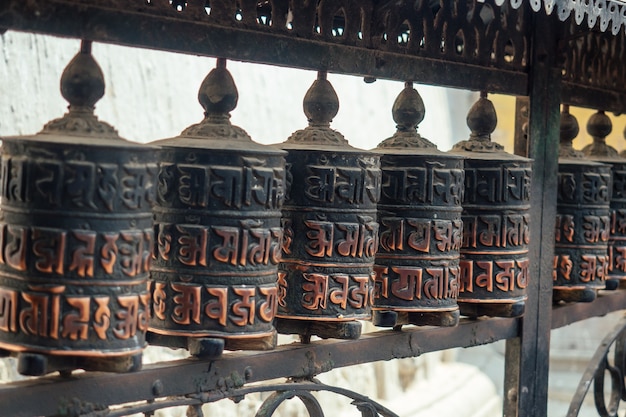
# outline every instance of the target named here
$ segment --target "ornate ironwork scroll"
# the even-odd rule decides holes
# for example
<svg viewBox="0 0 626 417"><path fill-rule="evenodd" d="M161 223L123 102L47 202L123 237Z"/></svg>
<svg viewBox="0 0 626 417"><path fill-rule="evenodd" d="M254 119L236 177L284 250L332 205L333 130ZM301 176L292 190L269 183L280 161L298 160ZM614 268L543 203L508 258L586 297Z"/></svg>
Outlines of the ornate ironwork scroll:
<svg viewBox="0 0 626 417"><path fill-rule="evenodd" d="M608 333L599 345L581 379L568 410L567 417L577 417L593 380L593 392L596 409L601 417L617 417L619 408L622 401L626 400L626 318L622 318L612 331ZM608 375L610 383L608 394L605 390L605 379Z"/></svg>
<svg viewBox="0 0 626 417"><path fill-rule="evenodd" d="M311 381L293 381L281 384L273 384L244 387L231 387L216 391L197 393L182 397L171 397L166 399L139 404L130 405L114 408L102 407L92 404L82 404L78 401L65 404L62 415L70 415L76 417L122 417L138 413L143 413L147 416L152 416L155 411L175 407L188 406L187 417L203 417L202 405L228 398L239 401L252 394L273 392L263 402L256 413L256 417L272 417L280 405L286 401L296 398L301 401L310 417L322 417L326 416L321 405L313 393L323 391L333 393L351 399L351 404L360 411L362 417L399 417L395 413L377 402L365 396L344 388L327 385L315 380Z"/></svg>

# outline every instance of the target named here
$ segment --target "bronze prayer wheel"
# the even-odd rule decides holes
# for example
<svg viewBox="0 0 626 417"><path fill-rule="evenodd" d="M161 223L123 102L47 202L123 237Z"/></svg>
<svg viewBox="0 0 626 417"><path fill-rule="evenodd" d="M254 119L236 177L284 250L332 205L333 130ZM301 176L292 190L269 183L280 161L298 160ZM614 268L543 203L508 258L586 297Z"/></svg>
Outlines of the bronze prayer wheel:
<svg viewBox="0 0 626 417"><path fill-rule="evenodd" d="M424 103L417 92L409 81L394 103L392 113L397 125L397 133L379 144L376 150L381 156L382 183L380 200L378 204L378 221L380 225L380 244L376 259L376 277L373 304L373 324L380 326L392 327L403 324L453 326L459 322L459 308L457 302L459 287L459 254L462 238L461 204L464 180L463 159L458 156L438 151L435 145L417 133L417 127L425 115Z"/></svg>
<svg viewBox="0 0 626 417"><path fill-rule="evenodd" d="M309 121L309 126L292 134L287 141L278 146L287 151L288 184L283 216L285 240L279 274L279 303L277 317L277 328L279 332L301 335L305 339L312 334L322 337L357 338L360 334L360 324L356 319L369 319L371 314L371 293L374 275L373 266L378 243L378 224L376 220L376 205L379 198L381 174L378 155L351 147L342 134L330 128L330 122L337 113L339 105L337 96L325 73L321 72L304 97L304 111Z"/></svg>
<svg viewBox="0 0 626 417"><path fill-rule="evenodd" d="M492 103L487 98L484 92L468 113L467 123L471 131L470 139L456 144L451 152L465 157L465 176L463 202L463 236L460 254L459 305L462 314L469 316L487 315L492 316L513 317L522 315L524 311L529 268L528 247L530 240L529 226L530 220L531 160L505 152L502 146L491 141L490 136L497 126L497 116Z"/></svg>
<svg viewBox="0 0 626 417"><path fill-rule="evenodd" d="M620 157L616 149L606 143L606 137L612 132L612 123L609 117L602 111L598 111L588 120L587 130L593 139L593 143L584 147L582 151L588 159L607 164L611 167L611 184L612 190L610 200L610 226L608 246L608 273L606 281L606 289L613 289L619 287L626 287L626 158Z"/></svg>
<svg viewBox="0 0 626 417"><path fill-rule="evenodd" d="M19 353L18 369L22 374L37 375L59 370L66 372L79 368L102 371L134 371L140 368L150 313L150 296L148 287L149 261L153 239L151 207L154 201L157 167L154 148L122 140L113 127L97 119L93 106L104 94L104 80L100 68L91 55L91 43L84 41L80 51L67 66L61 78L61 93L70 104L68 114L47 124L41 132L33 136L3 138L1 159L0 264L0 347Z"/></svg>
<svg viewBox="0 0 626 417"><path fill-rule="evenodd" d="M555 230L555 248L553 278L553 301L574 301L589 302L595 300L597 290L605 288L609 265L608 244L610 233L611 172L609 165L595 162L585 158L583 153L573 149L571 143L578 133L579 129L577 120L569 112L568 106L563 106L561 117L558 178L557 211Z"/></svg>
<svg viewBox="0 0 626 417"><path fill-rule="evenodd" d="M277 304L277 270L282 246L281 209L284 197L285 164L283 151L254 142L244 130L231 124L229 113L237 106L238 92L224 59L218 59L216 68L209 73L200 87L198 98L205 111L205 120L186 129L178 137L157 141L161 148L155 216L155 245L152 266L152 296L154 313L150 325L149 342L155 344L186 348L196 356L214 356L226 349L270 349L276 346L276 332L273 325Z"/></svg>

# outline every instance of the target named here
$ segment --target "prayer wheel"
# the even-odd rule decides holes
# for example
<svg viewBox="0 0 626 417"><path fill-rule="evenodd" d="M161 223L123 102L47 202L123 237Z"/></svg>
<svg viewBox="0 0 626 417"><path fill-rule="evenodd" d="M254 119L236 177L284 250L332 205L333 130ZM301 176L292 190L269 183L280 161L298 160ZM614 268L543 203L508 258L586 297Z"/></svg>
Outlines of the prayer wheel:
<svg viewBox="0 0 626 417"><path fill-rule="evenodd" d="M318 72L318 78L305 95L303 107L309 122L309 127L297 131L279 146L287 151L287 191L283 213L285 240L282 261L279 268L279 302L276 324L279 332L300 335L305 341L312 335L337 338L359 338L361 330L359 319L369 319L371 315L371 294L374 275L373 266L378 243L378 224L376 220L376 205L379 199L381 173L378 155L350 146L342 134L330 128L330 122L338 112L339 102L332 85L327 81L325 72Z"/></svg>
<svg viewBox="0 0 626 417"><path fill-rule="evenodd" d="M557 215L555 229L555 248L553 278L553 301L570 301L589 302L594 300L598 289L604 289L609 267L608 245L610 230L611 169L609 165L595 162L585 158L583 153L572 148L572 141L579 132L578 122L569 112L569 108L565 105L561 114L560 142L559 149L557 195Z"/></svg>
<svg viewBox="0 0 626 417"><path fill-rule="evenodd" d="M461 204L464 180L463 159L459 156L438 151L435 145L417 133L417 126L423 120L425 113L424 104L418 92L409 81L394 103L392 113L397 126L397 133L379 144L376 150L381 156L382 183L380 200L378 204L378 221L380 225L380 244L376 259L376 277L373 304L373 323L378 326L392 327L404 324L454 326L459 322L459 308L457 302L459 287L459 254L462 238Z"/></svg>
<svg viewBox="0 0 626 417"><path fill-rule="evenodd" d="M139 370L150 313L150 296L148 287L149 261L153 239L151 206L154 202L157 168L154 148L122 140L112 126L96 119L93 106L104 94L103 74L91 54L91 42L84 41L80 51L67 66L61 78L61 93L69 103L69 111L62 117L47 123L41 132L33 136L3 138L1 163L0 252L0 347L18 353L18 372L28 375L39 375L58 370L64 373L80 368L88 370L124 372Z"/></svg>
<svg viewBox="0 0 626 417"><path fill-rule="evenodd" d="M611 182L612 190L610 200L610 227L608 245L608 274L606 278L606 289L614 289L618 287L626 287L626 158L620 157L616 149L606 143L606 137L612 132L612 123L609 117L602 111L598 111L587 122L587 132L593 137L593 143L584 147L582 151L588 159L609 165L611 169Z"/></svg>
<svg viewBox="0 0 626 417"><path fill-rule="evenodd" d="M161 147L155 215L155 243L152 264L152 291L153 313L149 331L149 343L186 348L195 356L217 356L225 349L271 349L275 347L277 335L273 323L277 306L277 270L282 246L281 208L284 197L285 167L284 152L272 147L255 143L244 130L230 123L230 113L236 106L238 99L237 89L224 59L218 59L216 68L207 75L200 88L198 98L205 111L204 120L187 128L177 137L156 142Z"/></svg>
<svg viewBox="0 0 626 417"><path fill-rule="evenodd" d="M491 133L496 129L497 117L494 106L483 92L481 96L468 112L467 123L471 131L470 139L457 143L451 152L465 157L465 179L462 207L463 234L460 255L460 270L458 303L462 315L474 317L483 315L503 317L515 317L524 314L529 267L528 248L530 240L529 224L530 220L531 160L505 152L502 146L491 141Z"/></svg>

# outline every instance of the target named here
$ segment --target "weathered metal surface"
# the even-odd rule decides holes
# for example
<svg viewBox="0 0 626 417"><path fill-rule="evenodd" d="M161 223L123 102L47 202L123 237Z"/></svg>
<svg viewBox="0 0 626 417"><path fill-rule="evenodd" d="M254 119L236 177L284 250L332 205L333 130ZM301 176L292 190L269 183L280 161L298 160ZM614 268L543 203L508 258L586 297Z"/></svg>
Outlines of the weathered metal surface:
<svg viewBox="0 0 626 417"><path fill-rule="evenodd" d="M376 256L376 277L373 304L375 324L391 326L404 323L417 324L432 324L434 317L429 317L428 323L421 323L421 313L434 313L440 325L454 325L458 322L459 256L462 236L461 205L464 175L462 158L438 151L435 145L417 133L417 126L423 120L425 113L423 101L417 92L408 81L394 103L392 113L398 129L393 136L381 142L376 149L381 156L382 183L380 200L378 204L378 221L380 225L380 246ZM393 317L386 322L383 317L390 312ZM404 320L399 315L407 315Z"/></svg>
<svg viewBox="0 0 626 417"><path fill-rule="evenodd" d="M490 135L496 127L497 119L493 105L486 97L485 93L469 111L467 121L472 132L469 140L457 143L451 152L465 157L465 187L463 197L463 239L461 249L459 295L458 300L462 314L474 315L487 314L499 316L516 316L523 313L529 276L529 262L528 253L530 218L531 161L526 158L506 153L501 145L491 142Z"/></svg>
<svg viewBox="0 0 626 417"><path fill-rule="evenodd" d="M625 97L626 75L622 69L626 50L626 32L622 30L615 36L608 32L602 33L597 30L586 30L577 26L576 22L572 19L563 26L559 48L562 70L562 80L564 84L562 100L565 104L601 109L618 113L626 113L626 101Z"/></svg>
<svg viewBox="0 0 626 417"><path fill-rule="evenodd" d="M606 144L606 137L612 132L612 123L609 117L602 111L598 111L588 120L587 130L593 139L593 143L584 147L582 151L589 159L609 165L611 170L610 223L610 233L608 243L608 273L607 280L613 281L606 286L626 286L626 158L620 157L614 148Z"/></svg>
<svg viewBox="0 0 626 417"><path fill-rule="evenodd" d="M610 229L610 217L611 175L610 166L586 159L582 153L573 149L571 143L578 133L578 124L565 105L561 116L561 125L558 180L557 211L555 230L555 245L553 279L553 297L555 301L592 301L596 295L596 290L605 288L605 282L608 276L609 258L607 251Z"/></svg>
<svg viewBox="0 0 626 417"><path fill-rule="evenodd" d="M93 112L95 103L104 95L104 82L101 70L91 55L90 42L84 42L80 51L65 69L61 81L61 92L70 104L68 114L49 123L35 136L3 138L1 166L0 283L0 348L36 355L28 356L39 364L20 364L20 371L27 374L48 372L45 361L35 354L70 357L66 368L81 367L105 370L134 370L141 366L140 361L132 361L118 369L112 363L99 365L97 358L119 357L139 355L145 344L145 335L150 314L150 297L147 285L150 252L153 240L151 207L154 201L157 169L154 148L128 142L120 138L111 126L98 120ZM94 358L94 363L76 364L74 357Z"/></svg>
<svg viewBox="0 0 626 417"><path fill-rule="evenodd" d="M607 291L601 290L594 301L587 303L565 303L555 306L552 310L551 328L554 329L566 326L573 323L592 317L601 317L612 312L622 310L626 304L626 291Z"/></svg>
<svg viewBox="0 0 626 417"><path fill-rule="evenodd" d="M279 275L279 302L277 318L286 319L338 322L369 318L374 274L373 270L374 258L378 245L378 224L376 220L376 204L379 198L381 175L378 155L351 147L341 133L330 128L330 122L337 113L339 105L337 95L321 71L304 98L304 110L309 122L309 126L292 134L280 147L287 150L288 185L283 214L285 241Z"/></svg>
<svg viewBox="0 0 626 417"><path fill-rule="evenodd" d="M145 365L143 371L127 374L75 374L71 378L49 377L28 381L15 382L9 386L0 385L0 402L3 406L3 413L17 417L46 416L55 415L62 404L72 404L72 399L80 399L79 404L98 404L102 407L134 401L142 401L181 395L206 393L219 398L227 398L231 390L244 384L284 377L308 378L333 369L370 362L417 356L425 353L447 348L474 346L514 337L519 332L519 319L464 320L455 328L411 328L401 331L382 331L366 334L356 340L335 340L315 341L308 344L289 344L268 352L229 352L217 359L209 361L190 359ZM27 396L15 395L20 392L28 392Z"/></svg>
<svg viewBox="0 0 626 417"><path fill-rule="evenodd" d="M295 5L291 30L285 21L286 0L272 1L273 6L269 12L268 2L243 2L239 21L232 2L212 2L210 15L195 1L179 13L168 1L153 2L118 0L103 3L91 0L8 0L4 11L0 11L0 25L11 29L85 38L105 42L277 65L380 78L417 81L425 83L524 95L527 91L527 51L529 43L524 34L526 13L523 9L500 8L491 1L484 3L472 1L466 10L472 21L480 22L482 30L477 33L454 8L454 3L445 3L435 16L425 4L410 14L411 34L422 31L421 17L427 22L424 40L410 34L402 16L379 2L376 20L384 26L376 32L377 42L374 46L373 29L361 25L371 25L374 19L371 1L321 2L319 11L314 2L301 2ZM359 18L345 22L346 12L363 9L371 19ZM385 31L398 33L399 39L391 38ZM407 50L409 37L415 51ZM480 53L475 56L472 50L475 45ZM444 36L447 47L440 50ZM409 10L409 5L404 5L402 14ZM319 25L314 24L319 14ZM479 66L478 59L486 64ZM455 58L448 62L447 56Z"/></svg>
<svg viewBox="0 0 626 417"><path fill-rule="evenodd" d="M224 60L218 60L217 66L203 81L198 97L205 111L205 120L188 128L178 137L155 142L161 146L156 206L154 210L156 239L152 267L152 296L154 313L150 325L150 332L165 336L234 338L249 339L274 337L273 321L276 311L278 290L277 281L277 267L280 260L283 235L280 220L285 181L284 152L271 147L254 143L245 131L229 122L229 113L236 107L238 94L233 80L226 68Z"/></svg>

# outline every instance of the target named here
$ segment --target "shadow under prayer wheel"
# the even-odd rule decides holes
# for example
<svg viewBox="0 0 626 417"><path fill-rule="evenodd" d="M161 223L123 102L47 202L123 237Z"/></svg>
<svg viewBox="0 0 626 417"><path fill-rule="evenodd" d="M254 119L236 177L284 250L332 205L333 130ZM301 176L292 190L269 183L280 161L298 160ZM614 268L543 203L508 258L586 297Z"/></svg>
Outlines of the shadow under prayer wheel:
<svg viewBox="0 0 626 417"><path fill-rule="evenodd" d="M242 349L267 350L275 347L277 335L273 323L277 306L277 270L282 246L281 208L284 198L285 166L285 152L254 142L244 130L231 124L229 114L236 106L239 94L223 59L218 59L216 68L209 73L200 87L198 98L205 111L205 120L186 129L177 137L156 142L161 147L155 215L155 245L152 264L152 285L153 314L148 335L150 344L187 348L193 356L218 356L225 349L233 350Z"/></svg>
<svg viewBox="0 0 626 417"><path fill-rule="evenodd" d="M463 222L463 236L460 254L460 271L458 304L462 315L473 317L481 316L514 317L522 315L524 311L529 274L528 246L530 241L530 220L531 160L505 152L502 146L489 140L497 124L497 116L492 103L481 92L481 97L468 112L467 121L471 131L470 139L456 144L451 152L465 157L464 165L465 175L462 218Z"/></svg>
<svg viewBox="0 0 626 417"><path fill-rule="evenodd" d="M361 326L357 319L369 319L371 315L371 295L374 276L373 266L378 243L378 224L376 220L376 206L380 191L380 178L379 157L373 153L351 147L342 135L328 126L338 110L338 97L325 75L322 71L304 97L304 110L309 122L309 126L292 134L288 140L278 146L287 151L287 192L283 213L285 240L282 261L279 268L279 303L276 324L279 333L300 334L305 341L311 336L354 339L360 336Z"/></svg>
<svg viewBox="0 0 626 417"><path fill-rule="evenodd" d="M451 326L457 325L459 320L459 308L457 302L459 287L459 254L462 238L461 206L464 178L463 159L459 156L438 151L435 145L417 133L417 126L423 120L425 113L422 99L411 83L407 83L394 103L392 113L397 125L397 133L379 144L376 150L380 154L382 175L381 196L378 205L378 221L380 225L380 243L375 265L376 277L373 304L373 323L378 326L391 327L405 324Z"/></svg>
<svg viewBox="0 0 626 417"><path fill-rule="evenodd" d="M157 168L154 148L122 140L111 126L98 120L94 113L94 104L104 95L104 80L100 68L91 55L91 43L84 41L80 51L67 66L61 78L61 93L70 104L68 114L47 124L41 132L33 136L4 138L1 154L0 257L0 347L18 353L18 372L28 375L40 375L55 371L66 373L79 368L96 371L126 372L139 370L150 313L150 296L148 287L149 261L153 239L151 206L154 201Z"/></svg>
<svg viewBox="0 0 626 417"><path fill-rule="evenodd" d="M610 211L611 177L610 165L595 162L585 158L583 153L572 148L572 140L577 136L579 129L577 120L569 112L568 106L564 106L561 116L561 125L558 166L557 213L555 228L555 248L553 276L553 301L567 301L590 302L596 298L597 290L604 289L609 267L608 244L610 232Z"/></svg>
<svg viewBox="0 0 626 417"><path fill-rule="evenodd" d="M586 146L582 151L588 159L609 165L611 169L611 182L612 190L610 200L610 225L608 245L608 274L606 280L606 289L626 288L626 158L619 156L617 150L606 144L606 137L612 132L612 123L609 117L602 111L597 111L589 120L587 124L587 130L593 139L593 143Z"/></svg>

